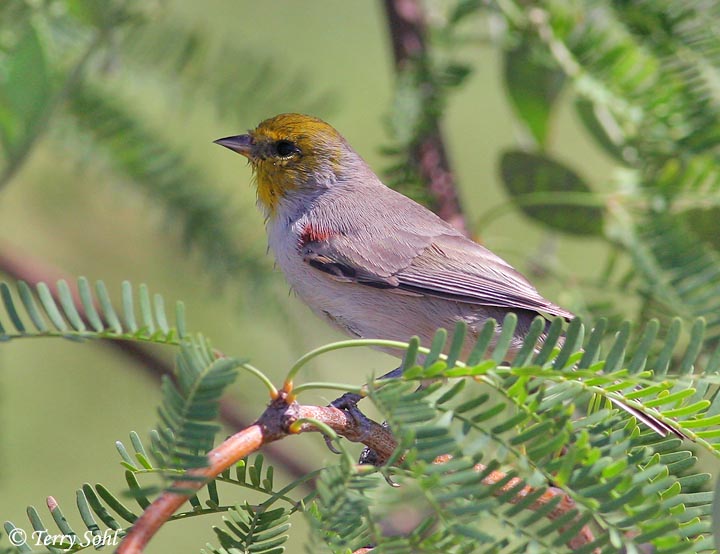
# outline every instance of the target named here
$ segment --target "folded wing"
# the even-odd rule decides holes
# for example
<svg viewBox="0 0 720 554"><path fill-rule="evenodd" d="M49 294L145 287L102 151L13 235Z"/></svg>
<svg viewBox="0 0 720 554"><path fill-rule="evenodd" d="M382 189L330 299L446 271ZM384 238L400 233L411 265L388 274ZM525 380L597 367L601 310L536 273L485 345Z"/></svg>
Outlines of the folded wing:
<svg viewBox="0 0 720 554"><path fill-rule="evenodd" d="M310 242L304 245L302 253L307 263L339 280L410 294L438 297L459 302L512 309L524 309L572 319L573 314L544 299L522 275L500 258L485 248L461 235L441 233L435 236L412 234L407 229L384 237L381 242L372 237L349 236L347 233L333 236L325 240Z"/></svg>

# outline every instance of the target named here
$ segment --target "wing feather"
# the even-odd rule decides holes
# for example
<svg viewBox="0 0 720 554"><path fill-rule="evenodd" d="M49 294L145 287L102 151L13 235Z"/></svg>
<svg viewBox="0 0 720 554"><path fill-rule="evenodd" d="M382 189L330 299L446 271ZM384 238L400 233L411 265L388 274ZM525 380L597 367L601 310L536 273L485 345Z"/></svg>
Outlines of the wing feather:
<svg viewBox="0 0 720 554"><path fill-rule="evenodd" d="M487 249L465 237L447 223L422 206L379 183L354 183L344 187L338 187L333 195L322 195L311 210L298 223L300 238L299 250L306 263L336 279L389 290L394 292L438 297L459 302L512 309L525 309L570 318L574 315L543 298L527 280L510 265Z"/></svg>
<svg viewBox="0 0 720 554"><path fill-rule="evenodd" d="M523 276L508 264L485 248L461 236L441 235L429 240L429 244L417 252L404 267L392 267L392 239L388 239L377 266L373 267L373 256L358 252L357 244L348 245L349 237L345 236L304 244L303 255L307 263L339 280L394 291L443 298L453 301L488 306L531 310L572 319L574 315L543 298ZM365 249L369 246L367 242L363 242Z"/></svg>
<svg viewBox="0 0 720 554"><path fill-rule="evenodd" d="M500 258L485 248L461 236L440 235L404 269L395 274L401 288L458 301L498 307L530 309L568 318L574 317L571 313L555 305L542 297L532 285L518 272Z"/></svg>

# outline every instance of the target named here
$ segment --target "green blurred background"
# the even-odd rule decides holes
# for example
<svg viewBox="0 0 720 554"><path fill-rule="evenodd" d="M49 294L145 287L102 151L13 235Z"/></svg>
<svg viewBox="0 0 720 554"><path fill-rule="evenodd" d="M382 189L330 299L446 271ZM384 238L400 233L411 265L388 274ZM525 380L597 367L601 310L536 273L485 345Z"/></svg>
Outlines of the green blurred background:
<svg viewBox="0 0 720 554"><path fill-rule="evenodd" d="M75 278L103 279L116 294L123 280L146 284L170 302L178 298L186 303L189 327L210 337L215 347L234 356L248 358L278 383L295 358L312 347L339 338L291 295L267 252L262 216L256 209L250 171L242 158L212 144L213 139L242 132L276 113L307 110L331 122L379 173L388 164L379 149L388 142L386 119L392 103L394 72L386 21L380 2L206 0L202 2L174 0L153 7L158 24L195 29L217 46L230 42L249 57L219 56L216 71L230 73L254 60L271 60L275 78L287 83L298 77L305 87L287 86L261 103L228 96L243 122L219 114L200 94L189 103L150 65L126 63L122 57L107 60L104 83L121 101L143 115L146 125L179 149L227 199L233 214L237 247L259 263L261 272L239 272L231 280L218 277L195 252L186 252L178 225L149 197L116 176L79 138L68 121L57 117L27 163L3 191L0 203L1 248L43 263ZM156 424L157 382L100 344L20 340L0 346L0 518L24 526L26 505L42 506L50 494L69 507L74 505L74 490L88 479L121 491L124 485L113 440L126 440L130 429L144 434ZM450 100L443 127L469 221L473 224L493 207L507 202L497 176L498 152L517 143L519 135L502 85L499 50L490 45L472 45L456 54L476 68L467 83ZM542 228L515 214L507 214L478 229L478 239L524 272L531 271L533 258L550 256L557 270L578 280L597 274L600 241L573 239L558 244ZM605 182L610 165L587 140L567 103L560 102L551 141L565 144L558 157L574 164L590 181ZM395 367L392 357L369 351L325 357L308 367L303 379L359 383ZM183 525L168 524L150 546L149 552L197 551L206 541L215 541L209 525L220 520L210 515ZM282 448L316 466L331 455L317 435L285 440ZM266 400L255 382L242 374L231 391L244 413L257 416ZM540 291L557 303L572 307L577 300L572 286L534 276ZM300 551L301 534L293 533L290 552ZM304 399L324 403L333 398L330 392ZM170 348L158 351L170 361L174 352ZM72 508L65 511L76 524Z"/></svg>

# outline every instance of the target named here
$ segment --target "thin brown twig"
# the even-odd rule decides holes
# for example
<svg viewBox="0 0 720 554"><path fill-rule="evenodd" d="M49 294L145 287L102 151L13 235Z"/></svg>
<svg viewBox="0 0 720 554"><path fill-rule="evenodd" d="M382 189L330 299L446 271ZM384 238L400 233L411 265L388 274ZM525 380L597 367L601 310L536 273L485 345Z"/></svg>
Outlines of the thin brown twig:
<svg viewBox="0 0 720 554"><path fill-rule="evenodd" d="M68 282L76 306L81 316L85 318L81 300L73 279L69 278L60 270L45 262L32 257L26 253L21 253L4 243L0 249L0 271L15 280L21 280L31 285L41 282L48 284L55 301L59 302L57 291L52 285L60 280ZM129 341L103 340L98 342L102 347L112 350L133 362L132 367L140 370L155 381L159 381L162 375L174 376L173 367L166 359L141 344ZM295 479L299 479L313 470L304 464L298 457L291 456L276 445L270 445L266 452L273 462ZM251 419L243 414L236 399L226 397L220 400L220 421L234 431L245 429L250 425Z"/></svg>
<svg viewBox="0 0 720 554"><path fill-rule="evenodd" d="M196 479L174 482L172 489L188 490L187 494L167 491L159 496L134 524L117 549L117 554L140 554L154 534L191 495L220 473L267 444L291 434L318 431L312 420L322 422L347 439L355 442L359 440L376 451L383 460L391 455L397 444L390 431L369 419L352 417L346 412L333 407L299 405L294 402L288 404L288 394L282 391L255 423L229 438L208 454L209 467L187 472ZM301 425L292 425L302 419Z"/></svg>
<svg viewBox="0 0 720 554"><path fill-rule="evenodd" d="M306 406L291 402L289 394L282 390L255 423L231 437L208 454L209 467L187 472L195 479L179 481L173 484L172 489L188 491L187 493L167 492L160 495L133 525L117 550L117 554L141 554L152 537L180 506L185 503L192 494L232 465L268 444L292 434L320 431L316 421L329 427L339 435L353 442L361 442L376 452L380 463L387 461L397 447L397 443L389 429L367 418L357 416L330 406ZM512 503L518 503L537 489L523 485L519 478L507 479L507 474L500 471L492 471L482 479L483 484L490 486L504 483L494 492L498 496L513 492ZM574 508L574 501L559 489L551 487L528 508L537 511L559 496L560 500L551 513L546 516L550 519L560 518ZM574 550L595 540L588 526L584 526L568 544ZM442 463L449 460L449 455L437 458L436 463ZM475 470L485 472L485 466L477 465Z"/></svg>
<svg viewBox="0 0 720 554"><path fill-rule="evenodd" d="M433 207L437 214L466 235L468 235L467 223L461 205L454 176L451 170L439 123L436 119L430 122L428 130L414 149L414 155L421 178L432 199ZM425 37L426 30L421 3L417 0L385 0L384 4L397 72L403 71L411 64L420 62L425 58L427 50ZM431 82L423 84L428 87L433 86Z"/></svg>

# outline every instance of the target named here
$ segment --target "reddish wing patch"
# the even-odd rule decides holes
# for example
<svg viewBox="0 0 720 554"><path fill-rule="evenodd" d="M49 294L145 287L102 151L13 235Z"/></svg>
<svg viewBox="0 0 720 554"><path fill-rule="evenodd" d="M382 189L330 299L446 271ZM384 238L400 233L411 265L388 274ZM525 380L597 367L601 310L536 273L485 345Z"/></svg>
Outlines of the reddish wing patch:
<svg viewBox="0 0 720 554"><path fill-rule="evenodd" d="M333 234L331 231L319 228L309 223L304 228L300 236L299 243L300 249L310 243L323 241L329 239Z"/></svg>

